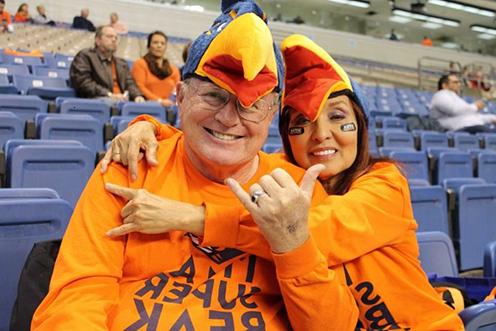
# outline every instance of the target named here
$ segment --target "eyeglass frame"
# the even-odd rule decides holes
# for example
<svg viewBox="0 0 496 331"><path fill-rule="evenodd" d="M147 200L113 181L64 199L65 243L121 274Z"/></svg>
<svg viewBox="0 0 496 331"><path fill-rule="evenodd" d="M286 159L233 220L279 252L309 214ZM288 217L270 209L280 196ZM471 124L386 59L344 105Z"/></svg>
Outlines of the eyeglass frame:
<svg viewBox="0 0 496 331"><path fill-rule="evenodd" d="M210 107L209 111L217 112L227 105L231 100L231 98L235 98L236 109L238 114L241 119L254 123L259 123L265 120L273 110L273 106L278 106L280 102L280 94L275 102L271 106L268 102L261 98L256 101L252 106L247 108L241 105L238 98L234 95L228 91L205 79L195 77L189 77L182 82L188 87L195 91L196 95L206 104ZM229 97L225 101L221 101L221 105L217 106L213 105L205 99L204 95L198 93L198 87L196 87L190 82L193 78L197 79L195 80L206 82L211 84L221 93L226 93ZM263 117L259 119L253 120L255 119L246 118L246 111L252 108L256 109L250 114L257 114L263 112ZM267 109L261 110L255 107L256 102L257 103L261 101L265 103L263 104L268 104Z"/></svg>

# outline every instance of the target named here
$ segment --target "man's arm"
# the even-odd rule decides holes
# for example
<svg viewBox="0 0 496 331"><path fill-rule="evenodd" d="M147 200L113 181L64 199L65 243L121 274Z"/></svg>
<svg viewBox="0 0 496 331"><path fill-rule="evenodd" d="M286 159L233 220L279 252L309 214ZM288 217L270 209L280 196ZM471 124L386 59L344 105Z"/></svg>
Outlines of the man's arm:
<svg viewBox="0 0 496 331"><path fill-rule="evenodd" d="M457 95L446 91L440 91L444 93L437 92L434 96L431 103L431 107L437 109L438 111L446 116L453 116L470 113L474 113L478 111L478 107L474 104L470 104Z"/></svg>
<svg viewBox="0 0 496 331"><path fill-rule="evenodd" d="M51 280L49 293L38 308L33 318L32 328L38 330L82 330L108 330L108 317L117 304L119 293L119 281L122 276L124 259L124 251L127 237L112 239L108 238L105 234L108 229L121 223L120 210L124 203L105 191L103 176L96 170L90 179L75 209L64 237ZM127 186L125 171L119 171L114 168L105 176L112 181Z"/></svg>
<svg viewBox="0 0 496 331"><path fill-rule="evenodd" d="M349 192L341 196L331 195L310 209L308 218L310 232L322 254L328 259L329 266L335 266L354 259L381 247L393 244L402 240L406 232L416 227L413 217L403 216L406 203L410 203L407 192L408 188L406 180L397 169L392 169L388 167L367 174L356 180ZM268 259L272 259L270 247L260 232L258 227L247 212L238 215L239 222L226 221L225 214L233 214L241 212L228 207L206 204L203 245L237 248L249 253ZM230 237L224 234L231 233Z"/></svg>
<svg viewBox="0 0 496 331"><path fill-rule="evenodd" d="M94 71L88 54L85 53L85 51L82 51L77 54L72 63L70 69L70 76L72 85L79 95L92 98L96 97L107 96L109 91L109 89L97 83L92 76Z"/></svg>

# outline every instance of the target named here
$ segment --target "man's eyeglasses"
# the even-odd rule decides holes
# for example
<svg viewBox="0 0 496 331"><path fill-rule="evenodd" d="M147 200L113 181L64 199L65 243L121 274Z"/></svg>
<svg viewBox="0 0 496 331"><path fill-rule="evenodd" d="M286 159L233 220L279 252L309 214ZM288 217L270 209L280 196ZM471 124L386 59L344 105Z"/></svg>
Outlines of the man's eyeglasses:
<svg viewBox="0 0 496 331"><path fill-rule="evenodd" d="M228 104L234 96L238 114L243 119L252 122L257 123L262 121L266 118L276 105L263 99L258 100L250 107L246 108L241 105L238 98L227 91L211 84L202 84L198 86L188 83L187 86L193 89L196 93L209 108L211 111L218 111Z"/></svg>

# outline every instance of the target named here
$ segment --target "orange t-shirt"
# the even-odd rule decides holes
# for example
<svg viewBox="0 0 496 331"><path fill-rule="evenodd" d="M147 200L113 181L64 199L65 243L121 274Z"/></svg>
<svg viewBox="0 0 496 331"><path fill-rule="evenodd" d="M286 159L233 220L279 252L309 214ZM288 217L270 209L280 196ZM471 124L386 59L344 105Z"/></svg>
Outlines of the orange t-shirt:
<svg viewBox="0 0 496 331"><path fill-rule="evenodd" d="M195 169L185 155L183 134L168 126L169 138L161 142L158 151L158 166L147 168L146 162L140 162L138 180L130 182L127 170L120 165L112 164L103 176L98 169L94 172L81 196L64 237L51 280L49 293L38 308L33 318L32 330L208 330L219 328L230 330L258 329L275 330L289 330L286 312L291 313L307 305L305 298L316 298L323 292L333 298L331 305L310 307L314 314L322 312L321 308L335 320L336 330L352 330L356 324L357 316L356 305L346 285L337 279L335 272L328 269L324 257L320 254L311 238L296 251L278 257L289 261L280 269L288 283L280 289L274 263L236 249L200 245L200 239L181 231L150 235L134 233L114 239L105 236L106 231L123 223L119 213L126 202L104 190L104 183L109 182L135 188L144 188L158 196L199 205L212 202L221 209L214 212L235 223L238 214L248 214L227 186L208 180ZM246 190L263 175L278 167L285 169L299 182L303 174L302 170L276 157L259 152L259 169L250 181L243 186ZM322 187L317 185L314 196L314 202L326 197ZM224 232L223 236L235 236L235 233ZM233 208L234 214L222 213ZM259 245L268 246L266 242L260 240Z"/></svg>
<svg viewBox="0 0 496 331"><path fill-rule="evenodd" d="M328 264L349 287L356 300L359 311L359 328L370 329L452 330L463 330L463 323L455 311L441 301L437 292L433 289L420 265L419 252L416 236L417 225L413 217L408 182L395 165L388 163L376 163L369 172L354 181L349 191L343 195L328 196L322 203L310 209L309 220L312 236L321 252L327 258ZM207 203L207 216L205 221L204 244L238 248L258 256L271 258L271 252L256 244L257 240L261 240L262 236L243 216L237 224L225 221L221 218L209 213L209 207ZM237 237L221 236L220 229L228 233L237 233Z"/></svg>
<svg viewBox="0 0 496 331"><path fill-rule="evenodd" d="M429 283L418 258L419 252L415 233L417 225L413 217L408 182L395 165L383 162L375 164L369 172L354 181L349 191L343 195L330 195L318 205L310 208L309 221L312 239L329 266L349 288L355 298L359 311L358 328L371 329L452 330L463 330L463 323L455 311L443 302ZM283 293L294 279L287 280L285 274L287 270L283 266L289 262L271 253L267 245L260 245L265 240L249 215L240 214L236 223L224 216L229 208L224 207L220 214L216 205L207 202L203 244L207 245L236 248L275 262L280 287ZM316 298L308 297L306 307L299 307L295 304L287 308L290 313L295 306L299 308L296 321L290 318L294 329L309 330L331 329L318 326L332 325L334 315L322 316L318 310L335 299L314 284L309 284L307 290L308 295L319 293ZM147 115L138 117L135 121L148 120L158 128L158 140L167 139L173 132L169 126L161 124L155 119ZM308 316L322 324L304 324L304 316ZM284 154L272 155L284 159ZM321 274L321 282L326 276Z"/></svg>
<svg viewBox="0 0 496 331"><path fill-rule="evenodd" d="M433 46L433 43L431 39L429 38L425 38L424 40L423 38L422 45L427 46Z"/></svg>
<svg viewBox="0 0 496 331"><path fill-rule="evenodd" d="M122 93L121 89L118 83L118 79L117 74L115 61L112 60L111 64L111 68L113 85L113 92L114 94L118 94Z"/></svg>
<svg viewBox="0 0 496 331"><path fill-rule="evenodd" d="M12 24L11 18L9 13L5 10L3 10L0 14L0 24L3 25L5 24L10 25Z"/></svg>
<svg viewBox="0 0 496 331"><path fill-rule="evenodd" d="M14 21L18 23L24 23L29 21L29 18L26 16L20 13L16 13L16 15L14 17Z"/></svg>
<svg viewBox="0 0 496 331"><path fill-rule="evenodd" d="M150 71L146 62L142 57L134 62L131 73L138 87L147 100L167 99L174 90L180 78L180 74L178 68L171 64L172 74L164 79L160 79Z"/></svg>

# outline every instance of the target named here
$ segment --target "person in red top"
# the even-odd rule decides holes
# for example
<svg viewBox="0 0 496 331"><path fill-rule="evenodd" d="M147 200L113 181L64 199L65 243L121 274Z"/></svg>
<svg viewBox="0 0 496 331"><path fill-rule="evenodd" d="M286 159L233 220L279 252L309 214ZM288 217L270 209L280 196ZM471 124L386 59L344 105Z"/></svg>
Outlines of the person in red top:
<svg viewBox="0 0 496 331"><path fill-rule="evenodd" d="M29 13L28 4L26 3L22 3L18 8L18 9L14 17L14 22L19 23L25 23L32 22L32 19Z"/></svg>
<svg viewBox="0 0 496 331"><path fill-rule="evenodd" d="M165 107L169 107L174 104L169 98L174 91L176 85L180 79L179 71L177 67L171 64L165 56L167 45L167 36L161 31L155 31L148 35L147 46L148 52L144 57L139 59L134 62L131 72L134 79L139 88L147 100L157 101Z"/></svg>
<svg viewBox="0 0 496 331"><path fill-rule="evenodd" d="M9 12L5 10L5 2L4 0L0 0L0 31L3 32L12 32L13 30L11 18Z"/></svg>
<svg viewBox="0 0 496 331"><path fill-rule="evenodd" d="M167 231L180 219L188 219L192 228L203 237L203 244L237 248L270 260L273 254L262 242L267 239L271 248L284 247L289 250L298 250L298 242L288 240L290 232L301 238L300 245L310 235L327 261L328 265L348 286L359 308L358 329L463 330L463 323L455 311L443 302L429 283L419 261L419 251L415 233L417 225L413 217L408 182L394 162L386 159L373 159L368 152L367 114L366 105L358 87L326 51L304 36L294 34L283 41L282 48L286 68L285 87L279 125L286 159L306 169L311 169L320 164L324 166L318 178L329 195L322 203L308 210L308 229L298 201L308 196L283 170L272 172L250 187L249 194L233 178L226 181L254 219L257 225L241 218L236 224L215 214L214 207L206 203L205 214L198 214L173 201L146 195L132 198L125 210L124 224L110 231L111 236L126 233L152 231L157 234ZM154 129L160 139L167 136L167 130L154 119L147 118L154 125L135 123L113 146L105 161L112 158L111 153L117 150L121 153L112 157L117 161L136 156L135 146L144 146L147 153L153 152L153 145L147 145L147 141L154 141ZM294 329L303 330L299 319L290 318ZM332 299L321 293L318 302L327 302ZM331 323L331 318L319 316L320 321ZM309 299L309 306L320 304ZM133 126L137 127L138 134L132 134ZM154 157L146 156L152 162ZM323 327L314 330L327 330ZM310 285L308 292L313 293Z"/></svg>
<svg viewBox="0 0 496 331"><path fill-rule="evenodd" d="M431 47L433 46L433 42L429 37L425 36L424 37L422 41L422 45L426 46Z"/></svg>
<svg viewBox="0 0 496 331"><path fill-rule="evenodd" d="M220 217L235 224L240 216L248 222L250 215L224 182L225 178L234 178L247 188L261 179L264 174L278 168L283 169L309 193L298 202L304 214L309 204L315 204L326 195L319 183L314 187L317 173L309 174L276 155L272 156L259 151L268 135L268 130L277 108L283 81L281 58L265 21L266 16L255 3L246 0L238 2L228 1L215 25L194 42L185 69L185 80L177 85L177 98L184 134L171 127L165 128L168 138L161 142L159 154L160 166L151 168L142 162L136 182L131 181L127 170L115 163L104 176L96 171L90 179L77 205L64 237L52 276L49 293L38 308L33 318L31 330L290 330L290 322L299 330L352 330L356 324L358 311L350 291L338 276L343 270L329 270L324 256L318 251L311 236L295 238L291 232L287 238L299 247L286 252L287 243L271 245L261 242L272 255L271 261L236 249L207 245L192 231L176 230L160 234L133 233L119 238L106 236L106 232L120 224L132 207L125 202L136 194L150 192L158 197L178 200L200 211L204 203L209 205L209 215ZM333 299L316 306L307 301L320 295ZM317 317L323 313L332 317L332 323L326 325ZM216 24L223 21L222 29Z"/></svg>

